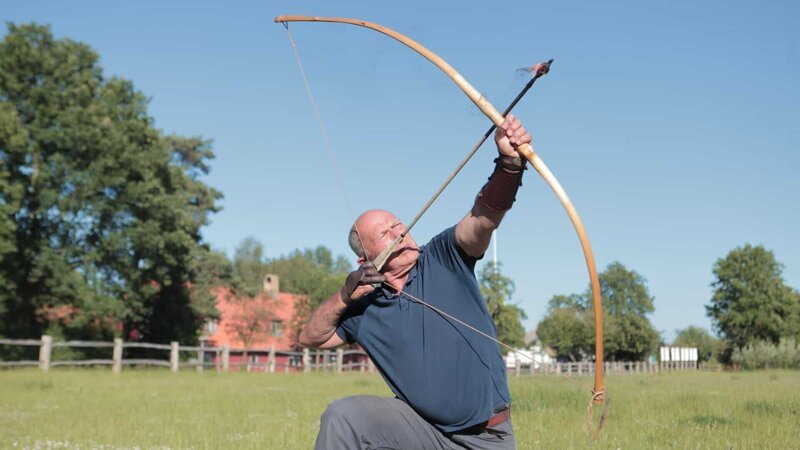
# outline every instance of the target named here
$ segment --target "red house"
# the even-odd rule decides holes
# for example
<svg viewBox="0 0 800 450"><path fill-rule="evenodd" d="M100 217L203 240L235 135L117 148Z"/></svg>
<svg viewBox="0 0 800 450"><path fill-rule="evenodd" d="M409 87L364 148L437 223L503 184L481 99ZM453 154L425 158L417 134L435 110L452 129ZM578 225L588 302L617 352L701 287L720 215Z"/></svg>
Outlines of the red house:
<svg viewBox="0 0 800 450"><path fill-rule="evenodd" d="M253 298L237 298L229 289L220 287L211 289L216 297L216 306L220 314L220 320L209 320L204 327L203 346L220 348L227 345L230 350L229 359L230 368L234 370L245 368L249 371L262 371L267 370L270 348L275 347L275 371L279 372L302 371L301 349L292 331L292 325L295 321L297 312L307 300L304 296L279 291L279 277L268 273L263 279L261 292ZM366 363L366 356L362 354L346 355L344 363L348 365ZM217 352L205 352L206 364L221 365L221 354ZM312 356L312 364L321 364L321 355Z"/></svg>
<svg viewBox="0 0 800 450"><path fill-rule="evenodd" d="M299 351L291 329L297 305L306 300L303 296L279 291L279 277L268 273L263 279L263 290L252 298L237 298L230 289L219 287L211 289L216 298L216 306L220 314L220 320L210 320L205 324L203 340L206 346L213 347L229 346L230 350L229 364L233 368L246 367L250 370L264 370L268 360L269 349L273 346L276 351L276 370L280 371L300 364L300 358L280 353ZM209 353L211 363L218 363L219 354Z"/></svg>

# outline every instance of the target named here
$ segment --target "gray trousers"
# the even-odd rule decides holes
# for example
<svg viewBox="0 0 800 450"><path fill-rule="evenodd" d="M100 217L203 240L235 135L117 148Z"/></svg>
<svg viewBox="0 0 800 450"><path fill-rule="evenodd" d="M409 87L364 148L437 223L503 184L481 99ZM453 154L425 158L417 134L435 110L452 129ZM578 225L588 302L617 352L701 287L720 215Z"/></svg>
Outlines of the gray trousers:
<svg viewBox="0 0 800 450"><path fill-rule="evenodd" d="M387 449L404 449L413 450L436 449L516 449L511 420L479 434L458 433L450 434L443 433L422 418L407 404L400 399L372 396L352 396L337 400L330 404L321 417L320 429L315 446L316 450Z"/></svg>

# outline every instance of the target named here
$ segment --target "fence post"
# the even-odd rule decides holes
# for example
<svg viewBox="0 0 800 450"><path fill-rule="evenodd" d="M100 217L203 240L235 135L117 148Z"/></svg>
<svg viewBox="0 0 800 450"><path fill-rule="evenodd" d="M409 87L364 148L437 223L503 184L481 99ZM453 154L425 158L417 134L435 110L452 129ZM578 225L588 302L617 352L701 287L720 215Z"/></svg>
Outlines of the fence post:
<svg viewBox="0 0 800 450"><path fill-rule="evenodd" d="M556 365L556 374L559 375L560 375L562 371L562 367L560 362L557 362Z"/></svg>
<svg viewBox="0 0 800 450"><path fill-rule="evenodd" d="M123 350L123 340L120 338L115 338L112 356L113 363L112 366L112 372L116 374L121 373L121 365Z"/></svg>
<svg viewBox="0 0 800 450"><path fill-rule="evenodd" d="M42 335L39 356L39 366L42 372L46 373L49 371L52 348L52 337L48 335Z"/></svg>
<svg viewBox="0 0 800 450"><path fill-rule="evenodd" d="M515 358L515 376L519 376L520 375L521 367L521 362L519 358Z"/></svg>
<svg viewBox="0 0 800 450"><path fill-rule="evenodd" d="M343 349L340 348L336 350L336 371L337 373L341 373L343 369Z"/></svg>
<svg viewBox="0 0 800 450"><path fill-rule="evenodd" d="M330 368L329 359L330 361L330 354L329 350L323 350L322 353L322 367L323 371L328 371Z"/></svg>
<svg viewBox="0 0 800 450"><path fill-rule="evenodd" d="M202 372L204 369L204 348L205 340L200 339L200 345L197 352L197 356L198 364L196 368L197 372Z"/></svg>
<svg viewBox="0 0 800 450"><path fill-rule="evenodd" d="M179 359L179 343L174 341L171 342L170 361L171 372L177 372L179 367L178 365Z"/></svg>
<svg viewBox="0 0 800 450"><path fill-rule="evenodd" d="M303 348L302 358L303 372L309 372L311 371L310 362L310 352L308 348Z"/></svg>
<svg viewBox="0 0 800 450"><path fill-rule="evenodd" d="M229 345L225 344L224 346L223 344L222 355L222 369L225 373L229 371L230 364L229 366L230 360L230 349Z"/></svg>
<svg viewBox="0 0 800 450"><path fill-rule="evenodd" d="M270 346L268 358L268 372L271 373L275 373L276 361L275 347L274 344Z"/></svg>
<svg viewBox="0 0 800 450"><path fill-rule="evenodd" d="M368 370L369 372L373 372L375 371L375 367L373 362L371 358L368 357L367 360L368 366Z"/></svg>

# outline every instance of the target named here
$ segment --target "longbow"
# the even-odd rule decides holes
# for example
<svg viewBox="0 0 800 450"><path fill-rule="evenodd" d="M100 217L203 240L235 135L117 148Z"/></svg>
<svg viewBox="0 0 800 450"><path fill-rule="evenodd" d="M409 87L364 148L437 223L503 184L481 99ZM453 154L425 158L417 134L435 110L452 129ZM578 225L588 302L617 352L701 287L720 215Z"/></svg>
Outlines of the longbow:
<svg viewBox="0 0 800 450"><path fill-rule="evenodd" d="M589 275L593 302L595 325L595 364L593 398L595 404L603 403L606 393L604 382L603 359L603 315L599 280L592 248L583 224L574 206L561 185L530 144L523 144L515 149L528 160L554 192L570 219L578 236ZM370 29L388 36L407 46L431 62L444 72L496 126L500 126L504 118L490 102L486 99L446 61L414 40L400 33L376 23L356 19L295 15L280 15L273 20L277 23L286 24L290 22L323 22L349 24Z"/></svg>

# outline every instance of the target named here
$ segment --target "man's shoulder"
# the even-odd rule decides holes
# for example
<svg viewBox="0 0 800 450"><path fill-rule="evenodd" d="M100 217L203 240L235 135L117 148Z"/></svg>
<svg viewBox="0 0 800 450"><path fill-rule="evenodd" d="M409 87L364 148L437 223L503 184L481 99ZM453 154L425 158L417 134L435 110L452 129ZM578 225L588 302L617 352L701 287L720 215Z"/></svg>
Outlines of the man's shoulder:
<svg viewBox="0 0 800 450"><path fill-rule="evenodd" d="M457 268L460 270L472 271L476 262L479 258L475 258L466 254L457 243L455 231L456 225L447 228L432 238L425 246L421 247L421 253L425 255L424 260L428 260L433 259L438 261L453 270Z"/></svg>
<svg viewBox="0 0 800 450"><path fill-rule="evenodd" d="M455 245L455 230L456 226L454 225L445 229L436 235L428 241L429 242L422 247L427 248L433 244L434 245L441 243L442 244L446 244Z"/></svg>

